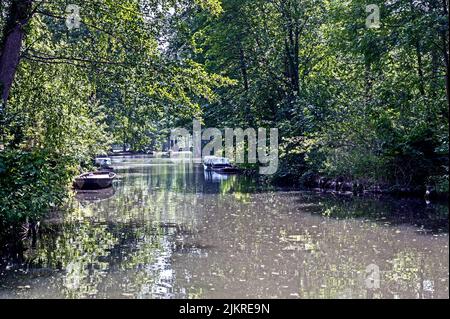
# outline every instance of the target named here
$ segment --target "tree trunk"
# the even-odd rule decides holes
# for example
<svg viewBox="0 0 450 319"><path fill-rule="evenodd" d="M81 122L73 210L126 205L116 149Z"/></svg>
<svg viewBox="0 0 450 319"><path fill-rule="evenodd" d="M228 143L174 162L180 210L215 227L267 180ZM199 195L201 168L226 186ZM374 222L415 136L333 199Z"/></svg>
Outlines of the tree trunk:
<svg viewBox="0 0 450 319"><path fill-rule="evenodd" d="M239 53L240 65L241 73L243 81L244 91L245 113L244 117L247 125L253 126L253 118L251 110L250 102L248 97L249 95L249 87L248 70L245 52L241 43L239 45Z"/></svg>
<svg viewBox="0 0 450 319"><path fill-rule="evenodd" d="M287 34L288 41L285 41L286 51L287 56L288 60L288 72L293 95L299 92L299 66L298 68L299 60L299 46L298 42L299 38L299 33L296 29L295 32L292 27L292 23L289 23L288 36Z"/></svg>
<svg viewBox="0 0 450 319"><path fill-rule="evenodd" d="M294 84L293 82L294 90L295 92L299 92L300 88L299 69L299 39L300 33L298 29L298 26L296 26L294 34L294 55L293 59L294 63Z"/></svg>
<svg viewBox="0 0 450 319"><path fill-rule="evenodd" d="M418 70L419 84L419 90L421 95L424 96L425 96L425 92L424 77L423 68L422 55L420 45L420 43L418 39L416 42L416 47L417 61L418 67L417 72Z"/></svg>
<svg viewBox="0 0 450 319"><path fill-rule="evenodd" d="M371 68L371 64L367 57L365 57L365 67L364 71L365 85L365 100L366 106L371 102L372 96L372 83Z"/></svg>
<svg viewBox="0 0 450 319"><path fill-rule="evenodd" d="M8 18L1 43L0 70L0 82L1 98L4 105L6 105L18 66L20 57L20 53L25 32L23 27L29 22L33 0L14 0L11 5L8 14L7 13Z"/></svg>
<svg viewBox="0 0 450 319"><path fill-rule="evenodd" d="M245 92L247 93L249 89L249 85L248 76L246 59L244 50L243 49L241 44L239 49L240 53L240 62L241 72L243 80L244 88Z"/></svg>
<svg viewBox="0 0 450 319"><path fill-rule="evenodd" d="M430 94L429 92L430 97L434 99L437 95L439 90L439 83L438 79L439 75L439 54L437 50L433 49L431 52L431 71L432 77L431 81Z"/></svg>

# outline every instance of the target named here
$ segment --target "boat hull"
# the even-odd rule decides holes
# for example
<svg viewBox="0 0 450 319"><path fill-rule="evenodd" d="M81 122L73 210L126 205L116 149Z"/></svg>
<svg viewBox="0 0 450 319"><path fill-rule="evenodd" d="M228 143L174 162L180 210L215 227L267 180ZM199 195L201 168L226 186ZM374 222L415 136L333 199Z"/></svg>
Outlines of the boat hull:
<svg viewBox="0 0 450 319"><path fill-rule="evenodd" d="M205 171L212 171L219 174L237 174L241 171L239 169L231 164L228 158L217 157L211 156L213 157L206 157L203 162L203 166Z"/></svg>
<svg viewBox="0 0 450 319"><path fill-rule="evenodd" d="M116 176L117 175L113 173L103 172L92 173L84 174L76 178L74 182L74 187L78 189L91 190L108 188L112 186L112 183Z"/></svg>
<svg viewBox="0 0 450 319"><path fill-rule="evenodd" d="M240 172L239 168L232 166L218 166L203 164L204 168L205 171L210 172L215 172L221 174L236 174L240 173Z"/></svg>
<svg viewBox="0 0 450 319"><path fill-rule="evenodd" d="M234 167L226 167L228 168L224 168L212 169L212 172L213 171L220 174L237 174L239 173L239 169Z"/></svg>

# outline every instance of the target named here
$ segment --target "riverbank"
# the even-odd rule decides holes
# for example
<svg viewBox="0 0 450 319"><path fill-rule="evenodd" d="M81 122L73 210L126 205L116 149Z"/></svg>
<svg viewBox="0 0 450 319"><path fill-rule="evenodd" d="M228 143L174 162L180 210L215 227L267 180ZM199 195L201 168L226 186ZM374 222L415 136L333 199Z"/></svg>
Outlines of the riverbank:
<svg viewBox="0 0 450 319"><path fill-rule="evenodd" d="M422 198L428 201L449 201L449 192L439 192L437 185L419 185L411 186L382 183L377 183L364 179L355 180L342 177L332 178L313 173L306 173L300 176L283 176L275 174L274 176L266 176L258 174L258 168L253 165L239 165L243 175L255 178L264 183L271 184L278 186L286 186L301 189L311 189L319 191L358 196L369 195L389 195L402 198ZM170 158L170 152L138 152L129 151L125 152L118 152L107 154L111 157L126 156L148 156L152 158Z"/></svg>
<svg viewBox="0 0 450 319"><path fill-rule="evenodd" d="M411 198L424 199L427 201L434 201L441 202L449 200L449 192L439 192L436 186L430 185L409 186L381 183L376 183L366 180L354 180L341 177L335 178L322 176L312 173L300 176L282 176L278 175L272 176L260 176L255 168L242 167L242 173L247 176L259 179L261 182L283 187L291 187L299 189L314 190L320 192L327 192L344 195L362 196L383 195L387 195L399 198Z"/></svg>

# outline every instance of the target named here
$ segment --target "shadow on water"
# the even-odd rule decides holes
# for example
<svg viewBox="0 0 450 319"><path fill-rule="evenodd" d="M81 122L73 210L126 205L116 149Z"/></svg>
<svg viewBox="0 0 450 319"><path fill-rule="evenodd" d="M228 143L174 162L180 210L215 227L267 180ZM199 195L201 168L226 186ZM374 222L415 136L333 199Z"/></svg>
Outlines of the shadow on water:
<svg viewBox="0 0 450 319"><path fill-rule="evenodd" d="M174 162L169 159L151 159L145 156L115 157L113 164L120 177L112 189L93 193L77 193L69 212L42 222L35 244L27 237L0 243L0 298L374 298L448 298L448 205L427 205L419 201L384 198L353 198L273 188L246 177L205 173L201 166ZM375 264L381 271L381 286L375 289L366 287L364 276L367 266Z"/></svg>
<svg viewBox="0 0 450 319"><path fill-rule="evenodd" d="M420 232L429 233L448 233L449 229L448 210L448 205L443 203L428 203L424 200L418 199L404 199L387 196L373 197L369 196L359 197L344 195L334 195L328 194L322 195L315 193L310 193L305 192L299 195L299 202L303 203L307 202L316 203L318 206L311 206L304 211L314 214L319 214L325 217L340 219L357 218L379 222L385 225L392 225L397 226L402 224L416 226Z"/></svg>

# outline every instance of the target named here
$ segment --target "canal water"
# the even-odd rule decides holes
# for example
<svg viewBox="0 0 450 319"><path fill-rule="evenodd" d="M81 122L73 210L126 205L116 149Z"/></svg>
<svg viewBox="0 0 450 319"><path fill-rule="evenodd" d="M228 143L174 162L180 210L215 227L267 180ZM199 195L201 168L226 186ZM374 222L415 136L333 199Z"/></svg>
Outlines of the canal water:
<svg viewBox="0 0 450 319"><path fill-rule="evenodd" d="M115 157L113 163L119 176L112 189L93 193L78 193L73 200L73 208L62 216L54 215L41 224L35 241L25 236L20 241L3 245L0 249L0 298L449 298L448 206L443 204L428 204L421 200L363 197L276 188L259 184L254 180L241 176L226 176L204 172L201 166L168 159L152 159L145 156Z"/></svg>

